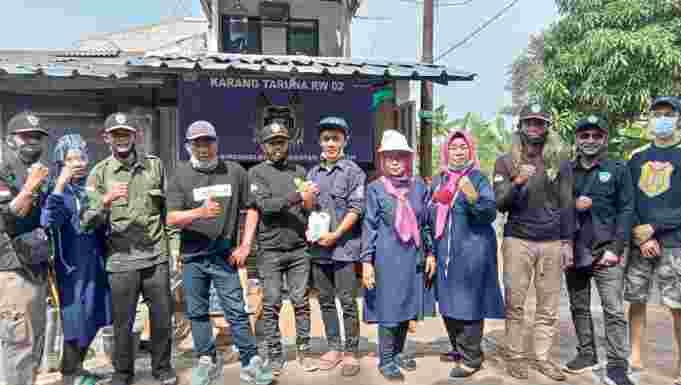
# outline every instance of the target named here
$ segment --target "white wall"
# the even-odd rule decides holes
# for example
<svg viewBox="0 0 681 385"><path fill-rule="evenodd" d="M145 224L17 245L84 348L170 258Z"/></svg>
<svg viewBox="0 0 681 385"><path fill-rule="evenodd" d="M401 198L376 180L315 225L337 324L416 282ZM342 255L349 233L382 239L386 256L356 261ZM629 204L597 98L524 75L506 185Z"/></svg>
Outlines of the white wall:
<svg viewBox="0 0 681 385"><path fill-rule="evenodd" d="M337 57L342 56L349 57L350 53L349 38L350 22L351 18L344 4L339 2L316 0L289 0L291 19L313 19L318 20L319 30L319 56L326 56ZM212 19L210 35L208 42L208 51L219 51L221 46L221 36L220 31L221 15L227 13L234 4L234 0L214 0L212 4ZM281 28L277 30L270 30L263 34L263 40L267 39L270 41L263 41L263 54L285 55L286 40L285 29ZM257 16L261 0L241 0L242 6L248 10L249 16Z"/></svg>

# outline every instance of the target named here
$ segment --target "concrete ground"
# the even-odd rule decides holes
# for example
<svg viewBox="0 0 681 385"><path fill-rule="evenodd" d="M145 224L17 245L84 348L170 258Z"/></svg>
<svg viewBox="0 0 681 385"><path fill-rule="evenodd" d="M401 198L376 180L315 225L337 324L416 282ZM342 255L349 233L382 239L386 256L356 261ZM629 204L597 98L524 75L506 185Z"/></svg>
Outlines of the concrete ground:
<svg viewBox="0 0 681 385"><path fill-rule="evenodd" d="M672 327L671 320L666 310L658 306L651 306L648 314L647 349L644 357L647 370L631 377L635 382L642 385L671 384L675 376L673 358ZM417 332L409 336L408 350L416 352L419 368L414 373L406 373L405 385L446 384L450 366L439 361L438 354L450 348L441 319L430 319L418 324ZM354 378L342 378L338 369L330 372L304 373L290 360L285 372L277 382L282 385L363 384L387 384L376 369L376 359L373 353L376 349L376 327L362 324L362 349L367 354L362 360L362 369L359 376ZM486 353L485 370L460 383L480 385L517 384L543 385L556 383L531 370L529 381L517 381L504 374L505 366L497 351L497 346L504 343L504 321L492 320L486 323L484 349ZM555 360L564 363L575 354L576 339L571 322L567 297L563 290L560 317L560 330L553 353ZM325 346L318 304L312 300L312 318L313 350L320 354L325 351ZM224 384L236 384L239 368L237 355L227 346ZM192 361L188 352L179 352L175 361L181 384L189 384ZM602 310L595 294L593 305L601 361L605 360ZM293 359L293 317L288 305L282 318L283 335L291 353L288 358ZM591 371L581 375L569 377L567 384L574 385L600 384L602 371ZM148 354L138 358L137 384L155 384L150 374ZM112 371L109 361L101 356L88 362L88 366L99 372L108 373ZM40 375L39 384L44 385L60 383L60 376L54 373ZM529 348L531 344L533 311L527 314L528 327L527 332ZM533 310L533 294L528 301L528 309Z"/></svg>

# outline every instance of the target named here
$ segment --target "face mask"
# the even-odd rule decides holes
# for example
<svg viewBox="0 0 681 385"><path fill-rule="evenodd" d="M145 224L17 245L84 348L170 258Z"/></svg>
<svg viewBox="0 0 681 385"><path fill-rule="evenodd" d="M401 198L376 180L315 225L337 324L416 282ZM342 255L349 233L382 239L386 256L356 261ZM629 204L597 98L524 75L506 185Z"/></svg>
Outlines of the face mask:
<svg viewBox="0 0 681 385"><path fill-rule="evenodd" d="M652 126L653 124L652 131L655 137L660 138L667 138L673 135L674 129L676 128L678 117L658 117L653 119Z"/></svg>
<svg viewBox="0 0 681 385"><path fill-rule="evenodd" d="M211 160L203 161L199 160L192 156L190 159L191 164L193 168L202 171L210 171L216 168L218 164L218 159L216 158Z"/></svg>

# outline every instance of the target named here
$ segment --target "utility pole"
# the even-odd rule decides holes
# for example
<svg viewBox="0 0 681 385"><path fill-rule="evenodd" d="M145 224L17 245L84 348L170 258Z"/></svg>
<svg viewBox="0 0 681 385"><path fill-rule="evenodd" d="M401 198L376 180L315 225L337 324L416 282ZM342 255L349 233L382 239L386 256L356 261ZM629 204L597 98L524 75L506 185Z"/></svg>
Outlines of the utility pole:
<svg viewBox="0 0 681 385"><path fill-rule="evenodd" d="M420 159L419 161L421 177L430 177L432 173L432 149L433 129L432 125L433 111L433 87L432 82L423 80L421 82L421 107L419 115L420 119ZM434 14L434 0L424 0L423 5L423 21L422 62L432 64L433 62L433 36Z"/></svg>

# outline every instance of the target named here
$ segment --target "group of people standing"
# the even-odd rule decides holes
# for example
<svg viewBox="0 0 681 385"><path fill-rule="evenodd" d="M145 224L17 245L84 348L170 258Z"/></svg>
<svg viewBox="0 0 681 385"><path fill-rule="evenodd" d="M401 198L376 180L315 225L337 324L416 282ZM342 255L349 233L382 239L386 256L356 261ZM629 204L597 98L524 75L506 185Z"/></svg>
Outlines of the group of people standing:
<svg viewBox="0 0 681 385"><path fill-rule="evenodd" d="M132 114L114 113L105 120L105 137L112 155L95 165L88 175L88 146L78 134L60 137L49 162L44 162L47 128L29 111L10 119L0 170L0 345L2 361L1 381L10 385L33 385L43 345L50 254L55 275L64 332L64 350L61 371L66 385L95 384L102 378L82 368L84 357L100 327L114 325L113 385L129 385L134 379L133 323L140 294L150 308L152 374L162 385L173 385L178 381L171 363L173 303L169 277L172 270L181 270L186 307L198 363L192 371L192 385L207 385L221 374L223 362L217 351L209 314L210 290L213 285L241 358L241 382L268 385L286 369L279 324L284 285L293 306L296 328L296 361L305 372L340 368L343 376L356 376L360 370L360 312L356 299L360 279L364 288L363 321L378 324L378 370L387 380L403 380L403 371L416 371L417 361L404 350L409 322L440 313L453 348L441 358L452 363L451 378L467 378L482 369L484 357L481 347L485 319L506 319L506 346L503 350L509 376L527 380L529 365L552 380L566 381L566 373L580 373L598 363L590 306L592 279L598 289L604 308L608 363L606 381L616 385L629 385L628 371L642 369L641 351L647 299L653 277L658 281L663 303L672 310L677 347L681 347L681 262L681 198L676 193L681 152L678 120L681 106L676 98L658 98L652 103L650 123L655 142L637 152L628 163L607 158L608 126L603 118L592 115L576 122L576 159L555 164L545 155L551 117L539 103L524 107L510 153L497 158L492 182L481 172L474 139L465 131L453 131L440 147L440 170L429 185L412 173L414 152L400 131L385 130L378 150L377 177L369 183L362 169L344 155L352 134L346 120L331 115L318 123L320 162L308 171L288 161L289 130L277 120L261 129L259 142L267 160L249 169L218 157L218 136L211 122L196 121L187 128L185 146L191 160L180 164L169 179L159 158L138 151L135 146L140 119ZM256 243L258 274L263 284L263 309L266 357L259 357L238 271ZM578 355L562 367L549 358L557 328L562 273L569 292L572 317L578 339ZM329 350L317 360L310 353L310 288L317 289ZM524 351L524 309L530 282L535 284L537 296L532 360ZM496 221L498 211L508 214L502 246L504 296L498 280ZM322 214L328 219L328 231L318 233L309 222ZM630 358L627 343L623 300L630 301ZM345 342L341 337L336 297L341 303ZM244 230L240 233L240 213L245 212Z"/></svg>

